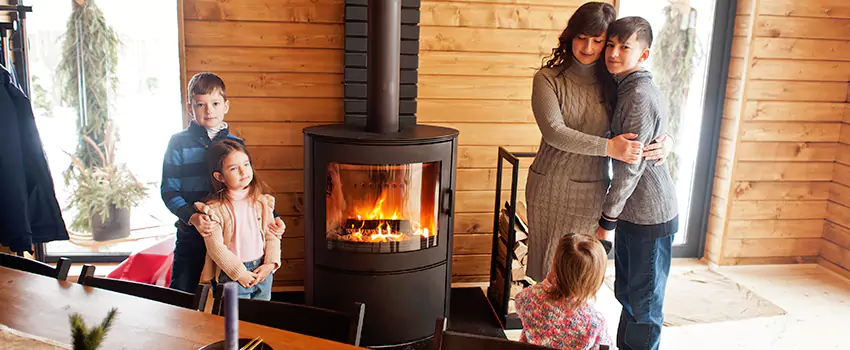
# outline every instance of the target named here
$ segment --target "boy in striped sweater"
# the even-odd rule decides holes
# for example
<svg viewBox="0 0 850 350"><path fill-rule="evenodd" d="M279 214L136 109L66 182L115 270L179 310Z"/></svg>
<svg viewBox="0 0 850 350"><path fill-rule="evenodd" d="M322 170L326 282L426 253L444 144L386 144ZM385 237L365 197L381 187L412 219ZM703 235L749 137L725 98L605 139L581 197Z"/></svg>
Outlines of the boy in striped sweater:
<svg viewBox="0 0 850 350"><path fill-rule="evenodd" d="M164 157L161 190L162 199L169 210L177 216L177 238L172 269L170 288L193 293L198 285L205 260L206 250L202 233L207 235L213 231L215 223L206 215L196 212L193 203L200 201L209 194L211 187L205 156L208 149L212 143L225 139L232 139L244 144L242 140L230 134L228 125L222 120L229 109L224 82L213 73L198 73L188 83L188 110L192 119L187 129L172 136Z"/></svg>
<svg viewBox="0 0 850 350"><path fill-rule="evenodd" d="M673 235L678 231L678 208L675 185L666 166L651 166L647 161L631 164L611 160L614 174L599 223L597 238L607 239L608 232L616 228L614 245L615 255L615 295L622 307L617 334L617 347L622 350L658 350L663 318L662 311L665 291L671 263ZM606 66L617 82L617 102L610 127L613 134L634 133L639 135L637 140L646 144L666 132L668 117L661 92L652 79L652 75L642 68L642 63L648 59L652 40L652 31L648 21L639 17L624 17L609 25L606 52Z"/></svg>

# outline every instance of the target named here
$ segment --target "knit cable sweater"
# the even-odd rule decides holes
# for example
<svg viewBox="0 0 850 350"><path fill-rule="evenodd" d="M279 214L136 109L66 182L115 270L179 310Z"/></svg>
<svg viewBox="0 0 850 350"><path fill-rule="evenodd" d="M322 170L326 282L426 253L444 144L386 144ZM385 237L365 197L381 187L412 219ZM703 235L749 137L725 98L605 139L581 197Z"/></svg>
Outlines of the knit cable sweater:
<svg viewBox="0 0 850 350"><path fill-rule="evenodd" d="M613 159L612 163L614 176L603 209L603 215L609 218L614 218L638 225L658 225L672 221L678 214L675 185L666 166L653 166L651 161L642 161L637 164L628 164ZM668 117L660 89L653 83L651 72L639 70L617 78L618 86L618 99L611 125L611 130L613 134L632 133L638 134L638 141L647 144L666 132ZM661 234L670 234L674 232L664 232Z"/></svg>
<svg viewBox="0 0 850 350"><path fill-rule="evenodd" d="M609 124L607 111L601 97L593 65L585 65L573 59L569 67L542 68L534 77L531 106L542 136L539 150L530 168L526 189L530 227L528 275L540 282L550 269L558 240L566 233L572 232L592 235L595 231L608 185L607 137Z"/></svg>
<svg viewBox="0 0 850 350"><path fill-rule="evenodd" d="M196 202L195 207L198 211L211 217L211 219L219 224L210 236L204 238L207 251L205 264L202 271L201 280L206 281L217 279L221 271L235 281L249 272L239 257L233 252L228 247L235 238L234 231L234 221L230 211L225 203L214 202L206 203ZM255 205L260 231L264 233L264 263L276 263L276 269L281 266L281 242L268 227L275 219L273 212L275 201L274 197L267 195L261 195Z"/></svg>

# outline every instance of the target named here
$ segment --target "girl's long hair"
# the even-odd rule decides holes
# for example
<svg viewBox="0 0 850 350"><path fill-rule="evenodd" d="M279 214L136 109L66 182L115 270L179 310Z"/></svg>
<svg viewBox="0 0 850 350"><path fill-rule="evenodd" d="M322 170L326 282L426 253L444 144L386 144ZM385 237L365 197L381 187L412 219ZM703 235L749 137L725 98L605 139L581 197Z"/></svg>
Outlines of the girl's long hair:
<svg viewBox="0 0 850 350"><path fill-rule="evenodd" d="M217 180L214 175L215 171L221 173L224 159L233 152L241 152L247 155L252 168L253 176L252 181L248 184L249 192L247 197L256 200L263 194L267 192L268 187L260 180L256 171L253 167L253 162L247 148L240 142L230 139L223 139L210 146L206 156L212 190L207 199L209 201L224 203L228 201L227 192L228 189L224 183Z"/></svg>
<svg viewBox="0 0 850 350"><path fill-rule="evenodd" d="M554 259L553 268L555 280L552 288L547 291L548 296L554 300L570 299L573 307L579 307L595 296L602 285L606 269L607 259L604 248L599 240L589 235L571 233L562 237L558 244Z"/></svg>
<svg viewBox="0 0 850 350"><path fill-rule="evenodd" d="M588 2L579 7L569 20L567 26L559 37L559 46L552 49L552 53L545 61L541 68L558 68L562 75L573 63L572 40L582 33L589 36L599 36L605 34L609 25L616 20L616 10L611 4L600 2ZM595 66L595 74L601 90L601 100L605 103L610 119L616 100L616 85L612 76L607 70L605 63L605 53L604 48Z"/></svg>

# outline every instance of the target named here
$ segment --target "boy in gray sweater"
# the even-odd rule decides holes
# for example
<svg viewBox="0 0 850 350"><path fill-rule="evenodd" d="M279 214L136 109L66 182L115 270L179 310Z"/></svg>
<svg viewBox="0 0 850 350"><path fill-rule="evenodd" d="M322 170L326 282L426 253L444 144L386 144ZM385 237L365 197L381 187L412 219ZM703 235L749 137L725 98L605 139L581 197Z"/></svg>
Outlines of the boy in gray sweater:
<svg viewBox="0 0 850 350"><path fill-rule="evenodd" d="M615 255L615 295L623 307L617 334L617 345L620 350L645 349L658 349L663 318L662 310L664 296L672 255L673 236L678 230L678 209L675 186L666 166L651 166L647 160L635 165L612 160L614 174L599 223L597 238L606 239L609 231L616 229L614 245ZM638 140L646 144L666 132L668 118L661 92L653 82L651 74L642 68L642 64L649 56L652 39L651 27L645 19L638 17L625 17L614 22L608 29L608 41L606 47L606 66L617 82L617 102L611 124L612 134L638 133Z"/></svg>

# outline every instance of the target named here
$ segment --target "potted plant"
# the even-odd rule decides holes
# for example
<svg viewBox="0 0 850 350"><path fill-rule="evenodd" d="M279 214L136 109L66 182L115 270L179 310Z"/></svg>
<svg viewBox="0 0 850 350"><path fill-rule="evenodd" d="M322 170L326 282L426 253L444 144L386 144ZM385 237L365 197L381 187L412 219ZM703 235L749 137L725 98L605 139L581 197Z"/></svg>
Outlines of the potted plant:
<svg viewBox="0 0 850 350"><path fill-rule="evenodd" d="M98 164L86 166L81 159L67 152L72 161L72 168L66 172L65 185L73 187L68 208L75 208L79 211L71 223L71 229L77 231L90 231L95 241L107 241L127 237L130 233L129 221L131 208L135 206L147 196L147 189L145 185L134 177L125 164L116 163L114 152L115 148L114 129L107 124L104 147L106 152L102 152L100 148L90 137L83 136L84 141L95 153Z"/></svg>
<svg viewBox="0 0 850 350"><path fill-rule="evenodd" d="M147 195L144 185L136 179L125 165L116 163L115 154L115 144L118 138L116 129L111 126L110 99L117 87L116 71L120 41L118 35L106 21L103 13L93 0L71 0L72 11L67 23L63 47L63 57L57 69L57 75L62 79L64 87L62 101L75 109L77 113L77 133L79 140L72 158L72 163L64 173L66 185L71 186L70 202L67 208L76 208L78 213L71 223L71 230L91 232L95 241L106 241L125 237L130 234L129 223L130 208L134 206Z"/></svg>

